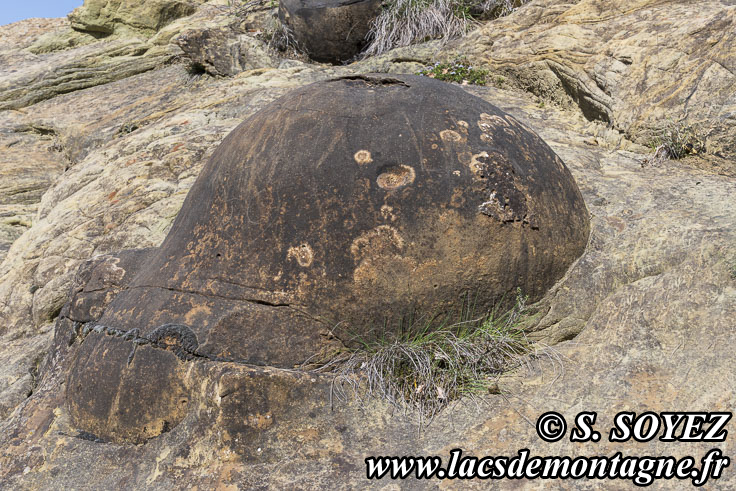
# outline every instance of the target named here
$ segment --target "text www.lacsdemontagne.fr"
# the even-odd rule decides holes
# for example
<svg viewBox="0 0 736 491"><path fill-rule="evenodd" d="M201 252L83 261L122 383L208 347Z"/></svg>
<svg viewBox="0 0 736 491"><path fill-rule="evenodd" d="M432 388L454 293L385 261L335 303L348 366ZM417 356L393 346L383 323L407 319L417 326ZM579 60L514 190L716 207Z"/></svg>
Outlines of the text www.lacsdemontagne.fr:
<svg viewBox="0 0 736 491"><path fill-rule="evenodd" d="M660 479L691 480L693 485L702 487L710 478L718 479L729 462L728 457L723 457L719 449L711 449L700 460L700 467L696 466L696 458L689 456L678 459L672 456L649 457L624 456L619 452L611 456L576 457L546 456L531 456L528 449L521 449L515 457L502 456L484 457L463 456L460 448L450 451L450 462L444 467L442 458L437 456L423 457L369 457L365 459L367 479L380 479L386 477L397 479L412 477L420 479L537 479L597 479L628 480L639 486L647 486Z"/></svg>

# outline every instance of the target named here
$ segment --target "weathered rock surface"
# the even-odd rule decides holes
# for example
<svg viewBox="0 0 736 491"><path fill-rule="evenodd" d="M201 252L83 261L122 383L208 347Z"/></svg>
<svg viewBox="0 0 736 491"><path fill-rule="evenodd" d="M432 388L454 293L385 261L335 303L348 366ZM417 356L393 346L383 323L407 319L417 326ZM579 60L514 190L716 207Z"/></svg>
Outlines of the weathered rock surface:
<svg viewBox="0 0 736 491"><path fill-rule="evenodd" d="M72 27L77 30L106 35L111 34L122 28L142 32L146 34L152 34L178 18L188 16L194 13L203 0L148 0L144 2L133 0L85 0L84 5L74 10L69 16Z"/></svg>
<svg viewBox="0 0 736 491"><path fill-rule="evenodd" d="M24 65L25 69L15 73L5 74L0 81L0 109L19 109L58 95L112 82L149 70L162 64L168 57L165 53L157 53L158 56L145 56L151 47L136 38L112 42L101 41L51 55L34 55L29 53L21 60L13 60L13 62Z"/></svg>
<svg viewBox="0 0 736 491"><path fill-rule="evenodd" d="M57 143L53 128L25 125L22 117L3 118L0 129L0 262L4 258L11 244L26 230L31 226L43 194L63 171L67 161Z"/></svg>
<svg viewBox="0 0 736 491"><path fill-rule="evenodd" d="M201 69L213 75L222 76L232 76L246 70L271 67L277 67L281 61L268 49L265 43L247 34L240 34L229 26L216 27L188 30L177 36L174 40L195 68Z"/></svg>
<svg viewBox="0 0 736 491"><path fill-rule="evenodd" d="M622 3L612 0L583 0L569 4L551 0L533 2L509 16L489 24L446 48L447 56L463 55L473 62L503 72L520 86L548 100L579 107L587 119L603 121L638 143L649 145L653 131L668 121L694 125L706 138L710 154L732 158L736 157L736 137L734 121L736 114L736 7L730 1L710 0L701 2L637 0Z"/></svg>
<svg viewBox="0 0 736 491"><path fill-rule="evenodd" d="M692 455L699 459L711 446L734 458L733 421L725 443L607 443L604 438L617 410L730 411L736 405L733 320L736 316L736 182L725 174L734 162L726 158L711 172L712 156L642 167L645 150L619 133L631 113L642 127L672 101L657 98L659 84L637 96L634 92L612 105L612 127L585 118L572 102L567 111L512 90L466 87L469 91L497 105L540 134L569 167L592 214L590 243L584 255L537 307L541 313L536 335L555 345L562 363L541 363L536 373L521 372L498 381L503 395L489 396L481 407L462 404L443 414L420 436L411 422L373 399L364 409L335 400L331 410L328 376L206 360L191 363L191 380L201 380L180 425L142 445L104 443L74 429L64 402L67 348L43 358L52 344L51 318L68 294L79 265L96 254L110 254L125 248L159 246L194 180L213 149L240 121L287 91L317 80L376 70L413 72L437 52L435 45L401 50L349 67L317 67L290 61L280 69L259 69L228 78L192 77L179 65L161 67L115 82L57 96L17 111L2 111L3 128L32 127L54 128L56 136L22 132L42 148L57 139L63 155L73 155L69 167L44 194L31 228L14 242L0 268L0 412L0 482L4 488L123 488L168 489L186 486L383 488L397 483L365 481L366 455L442 455L457 447L477 455L513 454L524 446L539 455ZM594 57L614 62L603 48L568 50L568 42L598 47L598 37L575 38L594 26L603 37L615 34L616 25L626 24L630 41L640 43L641 68L659 65L645 76L667 83L674 94L682 83L693 90L688 73L660 63L661 44L674 43L667 52L702 64L734 50L729 32L719 21L704 25L698 35L721 36L722 42L703 54L679 32L704 15L728 19L733 9L727 2L636 2L637 15L609 2L534 2L472 36L496 57L506 56L500 45L516 37L515 30L548 31L546 48L536 53L540 61L566 53L565 66L578 70ZM569 421L581 410L596 411L604 441L595 444L543 443L530 423L546 410L559 410ZM711 100L722 116L725 134L734 129L727 115L729 85L697 90L689 101L695 116ZM404 488L483 486L481 482L401 482ZM574 19L585 14L594 19L551 37L557 19ZM620 489L625 482L570 482L541 484ZM714 488L736 487L736 477L731 466ZM44 29L35 23L27 29L26 48ZM628 94L627 79L611 86L611 94ZM22 167L23 153L15 160L4 150L5 165ZM689 482L661 481L653 489L686 486ZM638 139L643 135L632 122L625 134ZM555 14L548 23L534 22L545 10ZM457 47L447 46L442 57L463 54ZM541 482L514 482L520 488L536 489ZM288 403L293 398L308 401L298 407ZM114 275L102 284L116 289ZM587 71L574 75L586 81Z"/></svg>
<svg viewBox="0 0 736 491"><path fill-rule="evenodd" d="M288 28L298 46L317 62L339 63L349 61L361 52L366 44L366 37L369 32L371 23L380 12L381 4L380 0L279 0L279 17L284 26Z"/></svg>
<svg viewBox="0 0 736 491"><path fill-rule="evenodd" d="M137 10L150 8L159 11L168 21L156 20L152 25L158 26L132 31L128 30L101 37L97 31L76 31L67 24L50 24L43 36L28 36L37 28L38 20L33 19L0 28L3 37L7 36L13 49L0 47L0 109L20 109L60 95L114 82L163 66L184 54L178 40L195 62L205 66L223 70L220 74L229 75L248 69L277 65L262 42L229 28L233 36L228 37L217 31L238 21L229 10L220 5L204 5L198 10L194 9L197 1L159 0L152 2L105 2L91 0L71 14L72 19L81 10L88 19L104 17L104 22L112 22L110 29L129 18L146 24L146 13ZM109 18L102 14L110 9L119 9L127 14L121 18L115 15ZM197 24L199 34L179 35L193 26Z"/></svg>

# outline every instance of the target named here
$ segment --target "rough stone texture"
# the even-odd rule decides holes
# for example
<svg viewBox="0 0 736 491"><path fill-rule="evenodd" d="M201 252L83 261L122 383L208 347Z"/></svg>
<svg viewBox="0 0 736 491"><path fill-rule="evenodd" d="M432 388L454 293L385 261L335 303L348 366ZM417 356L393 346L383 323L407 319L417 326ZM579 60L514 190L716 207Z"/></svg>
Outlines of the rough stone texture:
<svg viewBox="0 0 736 491"><path fill-rule="evenodd" d="M314 60L323 62L336 63L349 61L361 52L366 43L365 39L369 31L371 23L381 10L381 1L377 0L279 0L279 19L289 29L297 44Z"/></svg>
<svg viewBox="0 0 736 491"><path fill-rule="evenodd" d="M59 146L53 128L25 126L21 118L10 117L1 119L0 136L0 262L4 258L11 244L26 230L31 226L43 194L54 181L63 171L66 164L66 160Z"/></svg>
<svg viewBox="0 0 736 491"><path fill-rule="evenodd" d="M651 139L652 131L668 120L696 126L707 138L710 153L733 159L736 155L736 137L734 121L736 117L736 7L729 1L710 0L701 2L638 0L623 3L613 0L584 0L568 3L551 0L537 0L507 17L491 23L446 48L447 56L466 55L470 61L504 73L522 87L546 99L579 107L587 119L605 121L634 141L647 145Z"/></svg>
<svg viewBox="0 0 736 491"><path fill-rule="evenodd" d="M158 56L145 56L150 47L136 39L113 42L99 42L64 51L51 57L27 54L22 62L25 66L24 70L7 75L0 80L0 109L19 109L57 95L107 83L147 71L162 63L166 57L165 53L158 53Z"/></svg>
<svg viewBox="0 0 736 491"><path fill-rule="evenodd" d="M154 30L136 31L132 33L126 30L109 36L75 31L67 24L49 24L42 36L32 37L39 21L34 19L0 27L0 32L10 40L6 49L0 45L0 97L0 109L20 109L56 96L114 82L163 66L182 55L182 50L173 38L197 24L204 32L234 23L236 19L230 11L220 5L205 5L196 11L189 9L179 12L179 5L193 6L196 2L180 2L176 0L159 0L155 2L133 2L141 8L160 8L165 12L177 12L183 16L185 11L191 15L162 24ZM221 35L215 43L225 43L214 53L210 53L206 44L200 48L201 64L206 65L212 56L216 59L227 51L232 58L233 71L273 65L273 60L263 47L263 43L245 35L226 41ZM106 9L117 5L133 18L143 14L136 9L118 2L99 2L87 1L90 7ZM112 22L123 22L115 16Z"/></svg>
<svg viewBox="0 0 736 491"><path fill-rule="evenodd" d="M531 424L543 411L558 410L569 419L580 410L598 410L598 430L606 433L617 410L731 410L736 405L733 352L736 311L736 186L733 179L733 160L706 157L642 166L646 150L618 132L618 116L633 107L655 110L662 104L648 91L613 110L614 128L584 118L575 103L566 110L513 90L465 87L537 131L571 169L591 213L591 241L584 255L539 305L538 336L555 345L563 363L542 362L534 373L521 372L498 381L503 395L490 395L479 408L468 402L447 411L421 436L406 418L372 399L365 409L329 400L329 376L212 361L187 362L194 373L183 378L201 381L180 424L143 445L103 443L73 428L64 401L66 347L43 361L54 336L49 324L33 323L53 311L51 299L66 299L79 265L91 257L128 248L160 245L190 186L215 147L242 119L289 90L317 80L372 71L413 72L438 52L435 44L396 51L349 67L317 67L287 60L280 69L246 71L232 78L190 77L182 66L162 67L115 82L61 95L17 111L2 111L3 128L12 126L7 118L21 118L24 124L55 129L62 155L73 156L69 170L59 175L44 195L32 227L14 242L0 269L0 408L0 486L8 489L109 488L169 489L183 486L249 488L447 488L488 487L481 482L366 482L363 458L368 455L447 455L455 446L478 455L512 454L525 446L537 455L601 454L703 456L706 445L685 443L598 444L542 443ZM688 43L678 32L702 15L729 15L733 8L726 3L651 2L658 15L638 19L604 2L582 2L543 4L554 13L595 11L595 4L607 9L607 19L594 22L604 37L626 14L632 42L643 38ZM513 482L517 488L622 489L626 482ZM539 0L514 13L519 24L505 34L511 38L529 14L528 29L553 29L554 23L533 25ZM543 59L564 52L574 36L558 35L537 55ZM703 32L724 36L719 53L732 53L730 31L704 24ZM478 43L501 32L509 19L497 21L473 36ZM733 462L713 490L736 487ZM651 64L659 61L657 44L644 46L640 56ZM734 459L733 420L726 443L713 445ZM42 30L34 20L33 27L10 27L34 33L21 41L29 47ZM179 27L176 21L159 32L164 44ZM582 59L607 56L603 49L576 53ZM662 481L651 488L687 487L688 482ZM700 92L700 96L720 104L719 90ZM52 135L24 134L39 138L39 146L53 144ZM646 76L663 77L674 69L666 65ZM499 47L484 46L497 57L505 56ZM308 401L298 407L287 404L293 397ZM22 155L4 165L24 165ZM614 92L629 91L624 79ZM450 45L443 56L461 54ZM733 121L724 117L725 129L733 131ZM695 53L694 46L682 46L683 53ZM661 25L655 36L649 25Z"/></svg>
<svg viewBox="0 0 736 491"><path fill-rule="evenodd" d="M6 54L28 48L42 38L56 32L68 28L68 21L62 18L32 18L10 24L0 26L0 30L3 34L0 38L0 53Z"/></svg>
<svg viewBox="0 0 736 491"><path fill-rule="evenodd" d="M102 34L111 34L120 28L141 31L148 34L152 34L176 19L193 14L202 0L147 0L143 2L136 0L85 0L84 5L74 10L69 16L72 27L77 30Z"/></svg>
<svg viewBox="0 0 736 491"><path fill-rule="evenodd" d="M195 68L200 68L213 75L224 76L232 76L243 71L259 68L277 67L280 60L270 52L264 43L246 34L239 34L230 27L209 28L188 30L176 37L174 41L179 46Z"/></svg>

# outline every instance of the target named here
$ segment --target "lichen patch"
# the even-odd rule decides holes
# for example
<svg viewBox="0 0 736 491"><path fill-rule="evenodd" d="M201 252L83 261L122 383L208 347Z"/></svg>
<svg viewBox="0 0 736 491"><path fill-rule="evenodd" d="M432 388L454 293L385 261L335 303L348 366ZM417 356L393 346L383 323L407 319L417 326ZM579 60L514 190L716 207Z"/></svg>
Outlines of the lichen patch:
<svg viewBox="0 0 736 491"><path fill-rule="evenodd" d="M307 244L305 243L298 246L292 247L289 248L287 254L287 260L295 259L300 266L304 267L308 267L312 264L314 256L312 248Z"/></svg>
<svg viewBox="0 0 736 491"><path fill-rule="evenodd" d="M413 167L402 164L388 167L379 174L376 180L379 187L387 190L391 190L406 186L414 182L416 175L416 173Z"/></svg>
<svg viewBox="0 0 736 491"><path fill-rule="evenodd" d="M368 257L385 256L393 255L401 252L404 247L404 240L399 233L394 227L387 225L381 225L364 233L352 241L351 252L356 262L358 262Z"/></svg>
<svg viewBox="0 0 736 491"><path fill-rule="evenodd" d="M381 208L381 213L382 217L386 220L395 221L397 217L394 213L394 208L388 205L384 204Z"/></svg>
<svg viewBox="0 0 736 491"><path fill-rule="evenodd" d="M447 129L440 132L440 137L443 141L448 142L458 142L464 139L462 135L455 131L450 129Z"/></svg>
<svg viewBox="0 0 736 491"><path fill-rule="evenodd" d="M490 115L486 113L481 113L480 116L479 126L481 122L493 125L508 126L507 120L502 117L495 115Z"/></svg>
<svg viewBox="0 0 736 491"><path fill-rule="evenodd" d="M472 155L470 151L466 151L462 152L459 152L457 155L458 161L462 164L466 165L470 165L472 159Z"/></svg>
<svg viewBox="0 0 736 491"><path fill-rule="evenodd" d="M480 160L483 159L487 159L490 155L484 151L477 154L472 155L470 162L469 167L475 176L481 179L485 179L487 176L485 175L487 167L487 163Z"/></svg>
<svg viewBox="0 0 736 491"><path fill-rule="evenodd" d="M360 165L365 165L373 162L371 153L367 150L358 150L354 155L354 160Z"/></svg>

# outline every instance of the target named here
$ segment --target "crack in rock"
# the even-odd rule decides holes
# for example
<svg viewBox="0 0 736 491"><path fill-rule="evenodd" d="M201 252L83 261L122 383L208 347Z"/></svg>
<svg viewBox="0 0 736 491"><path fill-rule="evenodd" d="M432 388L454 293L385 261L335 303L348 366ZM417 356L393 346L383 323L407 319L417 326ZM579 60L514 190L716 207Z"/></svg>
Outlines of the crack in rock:
<svg viewBox="0 0 736 491"><path fill-rule="evenodd" d="M199 352L199 344L196 336L189 326L178 324L165 324L158 327L146 336L140 336L140 330L136 328L127 331L107 326L94 322L74 322L74 328L75 332L82 342L91 333L101 334L123 339L132 343L132 349L127 361L128 366L132 363L137 348L144 345L159 349L170 351L183 361L193 361L197 359L219 362L229 362L245 364L245 361L209 355Z"/></svg>

